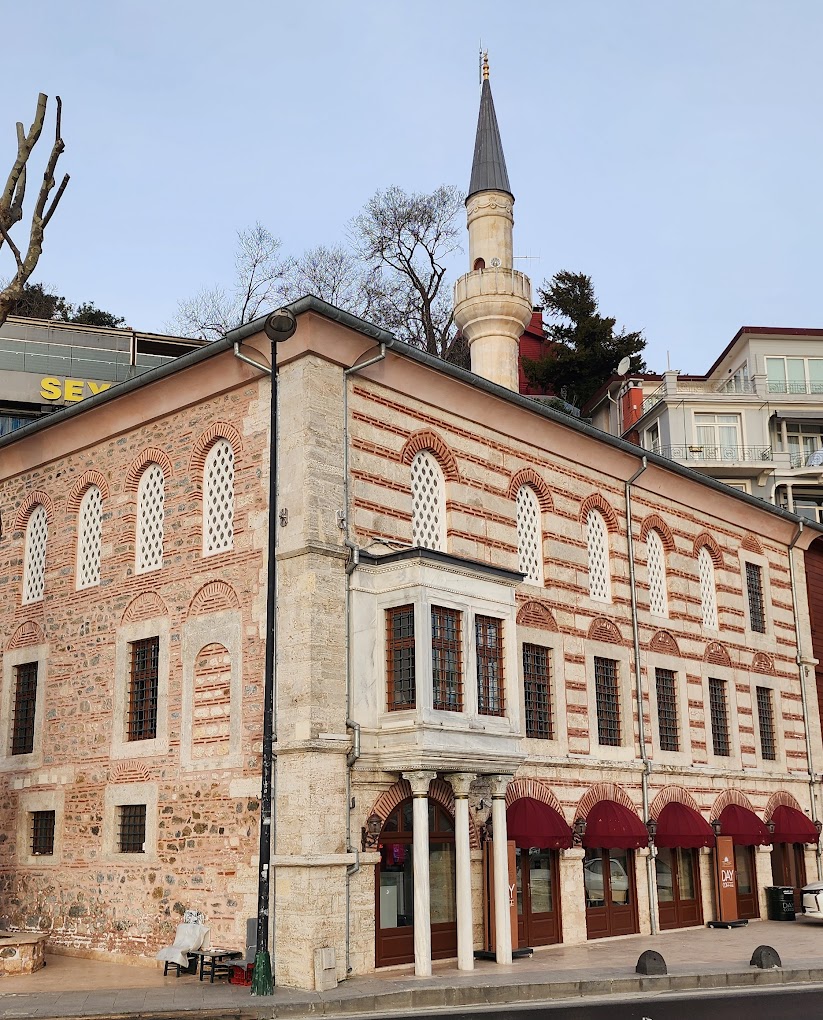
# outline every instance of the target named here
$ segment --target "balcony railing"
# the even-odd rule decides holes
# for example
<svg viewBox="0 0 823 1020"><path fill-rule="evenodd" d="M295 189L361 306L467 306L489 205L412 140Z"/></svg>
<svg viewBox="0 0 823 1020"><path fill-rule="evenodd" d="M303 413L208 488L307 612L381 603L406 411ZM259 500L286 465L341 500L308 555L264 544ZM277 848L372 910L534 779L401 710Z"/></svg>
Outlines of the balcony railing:
<svg viewBox="0 0 823 1020"><path fill-rule="evenodd" d="M722 462L729 463L750 463L772 461L773 455L771 446L743 446L687 444L687 445L661 447L652 451L676 461Z"/></svg>
<svg viewBox="0 0 823 1020"><path fill-rule="evenodd" d="M800 381L768 381L766 387L768 393L780 394L819 395L823 394L823 382L815 381L808 382Z"/></svg>
<svg viewBox="0 0 823 1020"><path fill-rule="evenodd" d="M664 383L643 400L642 409L642 415L646 414L662 400L666 394L666 385Z"/></svg>

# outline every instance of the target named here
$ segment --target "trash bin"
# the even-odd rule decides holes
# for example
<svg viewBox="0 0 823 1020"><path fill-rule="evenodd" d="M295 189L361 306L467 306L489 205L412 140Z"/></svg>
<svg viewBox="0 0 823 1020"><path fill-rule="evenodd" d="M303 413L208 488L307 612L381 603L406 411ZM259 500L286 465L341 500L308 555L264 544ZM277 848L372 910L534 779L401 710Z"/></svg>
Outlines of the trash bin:
<svg viewBox="0 0 823 1020"><path fill-rule="evenodd" d="M769 920L786 921L795 921L794 891L793 887L776 887L766 887L767 915Z"/></svg>

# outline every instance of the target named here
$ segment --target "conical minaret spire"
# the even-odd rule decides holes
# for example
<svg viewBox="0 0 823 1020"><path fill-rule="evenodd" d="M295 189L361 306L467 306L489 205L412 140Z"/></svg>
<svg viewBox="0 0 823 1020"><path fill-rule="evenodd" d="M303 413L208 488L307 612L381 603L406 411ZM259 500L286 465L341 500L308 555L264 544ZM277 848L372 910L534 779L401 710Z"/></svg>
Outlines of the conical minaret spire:
<svg viewBox="0 0 823 1020"><path fill-rule="evenodd" d="M488 58L484 53L480 106L469 190L466 201L471 271L458 279L455 285L454 319L470 346L472 371L512 390L518 390L518 342L532 314L531 286L528 276L513 269L513 213L514 197L511 190L490 86Z"/></svg>

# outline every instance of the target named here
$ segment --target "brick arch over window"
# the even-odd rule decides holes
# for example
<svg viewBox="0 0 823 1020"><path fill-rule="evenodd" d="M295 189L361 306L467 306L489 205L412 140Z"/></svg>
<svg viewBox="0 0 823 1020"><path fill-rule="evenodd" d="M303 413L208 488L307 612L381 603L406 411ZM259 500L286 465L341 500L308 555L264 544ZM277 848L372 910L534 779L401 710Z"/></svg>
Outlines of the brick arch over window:
<svg viewBox="0 0 823 1020"><path fill-rule="evenodd" d="M690 808L701 815L700 808L694 797L685 789L677 786L666 786L654 798L649 808L650 818L657 820L663 808L670 803L679 803Z"/></svg>
<svg viewBox="0 0 823 1020"><path fill-rule="evenodd" d="M381 824L385 824L386 819L397 806L412 796L411 787L407 780L401 779L377 798L370 813L376 814L381 820ZM455 806L453 789L445 780L435 779L429 785L428 798L443 807L454 817ZM480 849L479 835L474 821L470 812L469 823L470 846L474 849Z"/></svg>
<svg viewBox="0 0 823 1020"><path fill-rule="evenodd" d="M404 445L401 451L401 462L410 466L416 454L422 451L430 451L437 460L443 472L445 479L449 481L459 481L460 477L456 459L452 451L441 437L431 430L421 430L411 435Z"/></svg>
<svg viewBox="0 0 823 1020"><path fill-rule="evenodd" d="M173 474L171 461L165 452L157 448L147 448L140 453L130 466L126 474L124 489L125 491L136 495L142 474L146 467L150 464L155 463L162 469L165 483L169 481Z"/></svg>
<svg viewBox="0 0 823 1020"><path fill-rule="evenodd" d="M73 484L67 498L66 507L68 513L73 515L79 512L83 496L88 488L95 486L99 489L103 499L107 499L109 495L108 483L104 475L95 469L88 469Z"/></svg>
<svg viewBox="0 0 823 1020"><path fill-rule="evenodd" d="M122 618L122 624L131 623L167 616L168 610L162 598L155 592L143 592L134 598L127 607Z"/></svg>
<svg viewBox="0 0 823 1020"><path fill-rule="evenodd" d="M34 621L29 620L23 622L15 629L7 645L7 650L9 651L32 645L44 643L46 639L45 634L39 624Z"/></svg>
<svg viewBox="0 0 823 1020"><path fill-rule="evenodd" d="M701 548L705 546L708 550L716 569L722 569L724 565L723 554L716 540L710 534L703 532L694 540L693 553L694 557L697 557Z"/></svg>
<svg viewBox="0 0 823 1020"><path fill-rule="evenodd" d="M769 655L763 652L758 652L754 654L752 664L752 671L763 674L774 675L775 671L773 661Z"/></svg>
<svg viewBox="0 0 823 1020"><path fill-rule="evenodd" d="M118 763L109 770L109 782L114 783L137 782L146 782L150 780L151 776L146 765L138 760L124 761Z"/></svg>
<svg viewBox="0 0 823 1020"><path fill-rule="evenodd" d="M667 523L658 514L652 514L645 518L641 526L640 535L641 541L646 542L651 531L655 531L659 534L664 548L666 552L672 552L676 549L673 535Z"/></svg>
<svg viewBox="0 0 823 1020"><path fill-rule="evenodd" d="M242 442L240 434L236 428L228 422L216 421L198 438L194 445L189 462L189 477L193 486L192 495L196 498L202 498L202 491L203 475L206 459L211 448L218 439L223 439L230 443L236 462L242 452Z"/></svg>
<svg viewBox="0 0 823 1020"><path fill-rule="evenodd" d="M522 798L529 798L544 804L550 807L565 819L564 811L558 799L544 781L532 778L521 778L510 782L507 788L505 800L506 807L510 807L514 802Z"/></svg>
<svg viewBox="0 0 823 1020"><path fill-rule="evenodd" d="M765 555L763 547L757 538L753 535L747 534L744 538L741 544L741 549L758 555Z"/></svg>
<svg viewBox="0 0 823 1020"><path fill-rule="evenodd" d="M575 814L575 818L587 818L588 814L597 803L604 800L611 800L625 807L633 813L637 813L637 807L623 788L616 784L605 782L594 785L579 801Z"/></svg>
<svg viewBox="0 0 823 1020"><path fill-rule="evenodd" d="M598 510L604 519L608 531L615 534L619 533L619 524L617 515L612 507L600 493L594 493L588 497L582 502L579 515L580 523L585 527L587 520L588 514L590 510Z"/></svg>
<svg viewBox="0 0 823 1020"><path fill-rule="evenodd" d="M764 821L768 823L777 807L784 806L798 811L802 814L805 814L802 807L794 796L787 792L783 791L777 791L770 797L763 814Z"/></svg>
<svg viewBox="0 0 823 1020"><path fill-rule="evenodd" d="M657 652L661 654L674 655L679 655L679 648L676 640L672 634L664 630L658 630L651 638L648 646L650 651Z"/></svg>
<svg viewBox="0 0 823 1020"><path fill-rule="evenodd" d="M554 616L550 609L543 603L537 600L532 599L523 602L517 613L516 621L517 625L532 627L555 632L559 629Z"/></svg>
<svg viewBox="0 0 823 1020"><path fill-rule="evenodd" d="M509 484L508 495L509 499L515 499L518 491L523 485L532 489L537 497L541 511L545 512L552 511L554 507L551 492L548 486L541 476L531 468L523 468L514 474Z"/></svg>
<svg viewBox="0 0 823 1020"><path fill-rule="evenodd" d="M604 617L598 617L593 620L589 628L588 635L588 639L602 642L623 645L624 641L617 626L611 621Z"/></svg>
<svg viewBox="0 0 823 1020"><path fill-rule="evenodd" d="M731 659L727 650L720 642L708 642L702 661L716 665L730 667L732 666Z"/></svg>
<svg viewBox="0 0 823 1020"><path fill-rule="evenodd" d="M737 789L727 789L720 794L716 799L713 804L709 815L710 819L717 819L725 808L733 803L755 813L756 813L748 797Z"/></svg>
<svg viewBox="0 0 823 1020"><path fill-rule="evenodd" d="M45 509L47 524L52 525L54 518L54 505L48 494L40 490L33 490L27 495L18 508L15 515L14 530L25 530L29 518L35 507L41 506Z"/></svg>
<svg viewBox="0 0 823 1020"><path fill-rule="evenodd" d="M188 608L187 616L192 617L198 615L239 608L240 602L238 595L232 586L221 580L216 580L203 585L194 596Z"/></svg>

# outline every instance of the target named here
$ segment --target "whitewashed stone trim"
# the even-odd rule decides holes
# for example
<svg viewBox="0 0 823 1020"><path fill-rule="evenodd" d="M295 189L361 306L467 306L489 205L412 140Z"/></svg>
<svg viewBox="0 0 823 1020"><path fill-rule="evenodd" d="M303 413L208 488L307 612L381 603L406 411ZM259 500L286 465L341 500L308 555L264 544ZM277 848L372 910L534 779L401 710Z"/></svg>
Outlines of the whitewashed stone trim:
<svg viewBox="0 0 823 1020"><path fill-rule="evenodd" d="M48 689L48 644L29 645L5 651L3 655L2 682L2 701L0 705L0 771L17 771L36 768L43 764L43 727L45 696ZM37 687L35 707L33 749L29 754L11 755L12 728L15 702L16 668L19 665L37 662Z"/></svg>
<svg viewBox="0 0 823 1020"><path fill-rule="evenodd" d="M150 571L162 567L163 561L164 517L164 477L162 468L157 463L150 463L142 473L138 487L137 504L136 562L135 567L137 573Z"/></svg>
<svg viewBox="0 0 823 1020"><path fill-rule="evenodd" d="M412 532L414 545L446 552L446 527L445 484L442 470L434 455L426 450L421 450L415 455L411 465L412 509Z"/></svg>
<svg viewBox="0 0 823 1020"><path fill-rule="evenodd" d="M542 587L544 579L542 541L541 511L537 496L529 486L523 485L518 489L516 501L519 570L525 575L524 580Z"/></svg>
<svg viewBox="0 0 823 1020"><path fill-rule="evenodd" d="M649 598L650 602L649 606L651 614L664 617L668 615L665 552L661 538L657 531L653 530L648 533L647 539Z"/></svg>
<svg viewBox="0 0 823 1020"><path fill-rule="evenodd" d="M700 582L702 620L704 627L713 630L718 630L718 619L715 570L714 562L707 546L701 546L698 555L698 563Z"/></svg>
<svg viewBox="0 0 823 1020"><path fill-rule="evenodd" d="M102 491L95 485L91 485L82 498L77 520L77 555L76 588L80 590L98 585L100 581L102 542Z"/></svg>
<svg viewBox="0 0 823 1020"><path fill-rule="evenodd" d="M588 511L586 523L586 533L588 553L589 586L591 598L600 601L611 602L612 598L611 587L611 576L609 556L609 536L606 523L601 513L594 509Z"/></svg>
<svg viewBox="0 0 823 1020"><path fill-rule="evenodd" d="M27 523L24 565L23 604L42 600L44 595L46 550L48 534L47 510L43 505L39 504L32 510Z"/></svg>
<svg viewBox="0 0 823 1020"><path fill-rule="evenodd" d="M234 521L234 451L229 441L221 437L211 447L206 457L203 472L203 555L208 555L233 549Z"/></svg>

